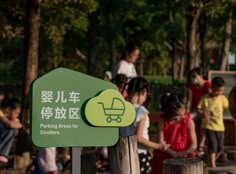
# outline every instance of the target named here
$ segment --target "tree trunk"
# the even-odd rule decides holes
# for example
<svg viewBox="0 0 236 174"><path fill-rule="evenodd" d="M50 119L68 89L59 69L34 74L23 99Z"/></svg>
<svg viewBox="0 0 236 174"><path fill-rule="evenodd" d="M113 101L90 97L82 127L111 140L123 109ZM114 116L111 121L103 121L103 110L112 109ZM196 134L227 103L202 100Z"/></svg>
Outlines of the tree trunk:
<svg viewBox="0 0 236 174"><path fill-rule="evenodd" d="M109 47L110 61L110 67L112 74L115 74L115 68L116 64L115 66L116 60L116 44L115 39L111 36L109 39Z"/></svg>
<svg viewBox="0 0 236 174"><path fill-rule="evenodd" d="M184 56L182 56L182 61L181 62L180 69L179 74L180 72L179 78L181 81L184 80L184 73L185 67L185 63L186 59L185 61L186 57Z"/></svg>
<svg viewBox="0 0 236 174"><path fill-rule="evenodd" d="M143 59L140 59L139 64L139 75L142 77L144 74L144 65L143 67L144 63Z"/></svg>
<svg viewBox="0 0 236 174"><path fill-rule="evenodd" d="M220 68L221 71L226 70L227 62L229 54L230 48L231 39L232 29L232 20L233 12L231 8L229 10L228 19L226 23L225 29L225 33L224 44L222 56L222 60Z"/></svg>
<svg viewBox="0 0 236 174"><path fill-rule="evenodd" d="M197 27L198 19L200 15L201 11L201 7L195 7L191 6L188 10L187 8L187 13L186 18L187 22L186 27L187 36L186 49L187 54L186 58L187 70L188 68L187 72L193 68L194 67L199 65L196 65L196 56L195 58L196 50L196 37Z"/></svg>
<svg viewBox="0 0 236 174"><path fill-rule="evenodd" d="M115 66L116 60L116 44L115 40L114 25L114 20L113 22L114 17L113 14L114 16L113 9L113 4L112 0L110 0L108 6L107 22L107 26L108 32L107 31L108 37L108 43L110 62L110 69L112 73L113 74L117 73L115 72L116 64Z"/></svg>
<svg viewBox="0 0 236 174"><path fill-rule="evenodd" d="M206 49L207 41L208 25L207 17L205 11L204 11L200 17L199 24L199 31L200 47L200 51L201 65L202 69L203 67L204 73L205 75L208 71L210 63L209 60L209 56L208 58L206 53L207 47Z"/></svg>
<svg viewBox="0 0 236 174"><path fill-rule="evenodd" d="M98 41L97 37L98 33L98 17L97 19L98 14L97 13L94 13L90 14L88 18L89 18L88 35L88 52L87 73L90 75L95 75L97 74L96 69L96 65L97 49Z"/></svg>
<svg viewBox="0 0 236 174"><path fill-rule="evenodd" d="M153 75L152 72L152 61L149 61L148 64L148 70L147 71L149 75Z"/></svg>
<svg viewBox="0 0 236 174"><path fill-rule="evenodd" d="M176 62L176 44L174 40L172 42L172 49L173 47L172 52L172 81L173 83L177 80L178 76L178 66Z"/></svg>
<svg viewBox="0 0 236 174"><path fill-rule="evenodd" d="M29 96L30 86L31 82L37 78L38 74L38 53L39 37L40 17L40 0L27 0L26 12L25 31L24 30L25 36L25 47L24 52L25 50L24 75L24 82L23 99L22 116L23 114L22 120L23 124L28 125L30 121L29 112Z"/></svg>
<svg viewBox="0 0 236 174"><path fill-rule="evenodd" d="M32 81L36 79L38 74L38 44L39 46L38 40L39 36L40 16L40 0L26 0L26 12L24 36L25 41L24 56L24 86L23 90L22 113L22 122L28 129L20 129L18 136L17 141L16 147L18 147L16 150L16 154L18 154L16 162L14 165L15 167L18 166L21 170L25 170L29 166L30 160L30 156L29 152L32 150L32 146L29 135L29 126L30 120L29 103L29 99L30 85Z"/></svg>
<svg viewBox="0 0 236 174"><path fill-rule="evenodd" d="M177 79L177 69L178 71L177 67L178 69L176 62L176 40L173 36L171 43L172 48L171 52L172 64L171 70L172 68L172 82L174 83ZM169 14L169 18L170 24L172 24L173 27L174 20L174 16L172 11L170 11Z"/></svg>
<svg viewBox="0 0 236 174"><path fill-rule="evenodd" d="M179 159L172 158L174 159L169 159L164 161L163 164L163 174L203 174L203 161L197 158L187 159L189 158L177 158Z"/></svg>

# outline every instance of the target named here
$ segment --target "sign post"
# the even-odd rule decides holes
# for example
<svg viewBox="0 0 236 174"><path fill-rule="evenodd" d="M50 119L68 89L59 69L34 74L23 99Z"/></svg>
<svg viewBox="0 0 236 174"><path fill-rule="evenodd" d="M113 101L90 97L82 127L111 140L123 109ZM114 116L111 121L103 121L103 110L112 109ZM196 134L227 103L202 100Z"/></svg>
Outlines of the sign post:
<svg viewBox="0 0 236 174"><path fill-rule="evenodd" d="M72 174L77 174L75 173L81 174L81 164L80 166L81 162L81 148L75 147L74 148L73 146L72 151L71 153L73 154L71 159L72 169L71 167Z"/></svg>
<svg viewBox="0 0 236 174"><path fill-rule="evenodd" d="M31 86L31 134L33 143L39 147L78 147L101 146L113 146L118 140L118 127L131 125L135 118L135 112L132 105L124 100L114 84L71 70L63 68L58 68L39 78L34 81ZM80 152L79 148L75 148L71 151L79 156ZM75 165L74 165L76 172L73 173L78 174L80 169ZM77 157L73 157L75 160Z"/></svg>

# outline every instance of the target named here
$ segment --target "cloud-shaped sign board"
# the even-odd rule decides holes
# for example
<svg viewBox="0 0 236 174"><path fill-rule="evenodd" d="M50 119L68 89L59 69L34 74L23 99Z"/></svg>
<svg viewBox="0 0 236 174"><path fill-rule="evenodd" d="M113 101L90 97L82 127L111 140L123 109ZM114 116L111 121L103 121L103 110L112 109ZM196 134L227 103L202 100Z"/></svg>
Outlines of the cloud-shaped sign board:
<svg viewBox="0 0 236 174"><path fill-rule="evenodd" d="M102 92L97 96L90 99L87 103L85 107L85 116L89 123L95 126L101 126L121 127L128 126L132 123L134 122L135 117L135 113L134 106L130 103L124 100L123 96L116 90L112 89L107 89Z"/></svg>

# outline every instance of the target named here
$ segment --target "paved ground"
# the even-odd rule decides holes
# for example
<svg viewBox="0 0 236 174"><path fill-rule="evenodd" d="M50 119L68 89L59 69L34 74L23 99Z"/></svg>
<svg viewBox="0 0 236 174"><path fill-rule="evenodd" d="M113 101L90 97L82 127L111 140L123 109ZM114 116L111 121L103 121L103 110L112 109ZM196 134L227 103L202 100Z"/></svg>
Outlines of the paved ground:
<svg viewBox="0 0 236 174"><path fill-rule="evenodd" d="M228 162L219 162L217 163L217 167L214 169L207 167L204 168L204 174L236 174L236 162L230 161L226 161ZM0 168L0 174L26 174L26 172L18 170L15 170L11 168L3 169L5 168ZM109 172L97 172L97 174L109 174ZM67 171L65 172L61 174L68 174L72 173L69 171Z"/></svg>
<svg viewBox="0 0 236 174"><path fill-rule="evenodd" d="M236 162L228 161L229 162L219 163L218 163L216 168L212 169L213 168L207 168L209 174L236 174Z"/></svg>

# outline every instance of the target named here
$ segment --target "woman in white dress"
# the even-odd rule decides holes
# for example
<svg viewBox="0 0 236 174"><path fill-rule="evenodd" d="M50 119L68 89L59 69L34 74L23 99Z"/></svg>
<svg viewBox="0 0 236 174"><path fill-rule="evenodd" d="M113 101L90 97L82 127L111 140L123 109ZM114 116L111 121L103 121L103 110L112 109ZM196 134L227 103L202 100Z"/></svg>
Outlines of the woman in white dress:
<svg viewBox="0 0 236 174"><path fill-rule="evenodd" d="M117 67L116 74L125 74L128 78L129 80L134 77L137 77L137 73L134 64L137 60L139 56L140 52L140 50L138 46L131 42L126 45L125 50Z"/></svg>

